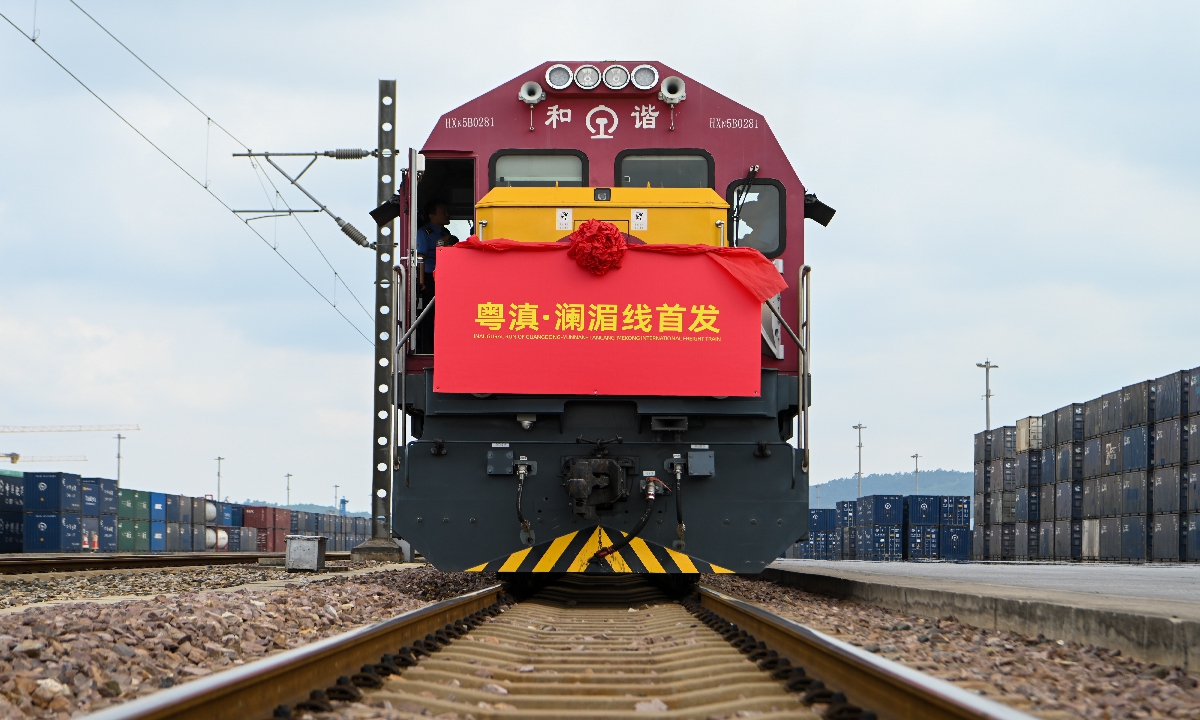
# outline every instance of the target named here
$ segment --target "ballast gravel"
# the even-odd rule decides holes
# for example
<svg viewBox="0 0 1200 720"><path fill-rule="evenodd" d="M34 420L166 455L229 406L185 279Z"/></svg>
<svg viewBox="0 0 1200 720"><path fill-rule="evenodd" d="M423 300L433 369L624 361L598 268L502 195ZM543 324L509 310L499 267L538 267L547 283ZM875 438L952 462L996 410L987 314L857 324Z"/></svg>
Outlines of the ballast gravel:
<svg viewBox="0 0 1200 720"><path fill-rule="evenodd" d="M1196 678L1174 668L1139 662L1104 648L1005 632L989 632L947 618L939 619L905 615L873 606L820 596L764 581L718 575L705 577L704 584L751 601L809 627L1039 717L1050 719L1082 718L1108 720L1131 718L1200 718L1200 692Z"/></svg>
<svg viewBox="0 0 1200 720"><path fill-rule="evenodd" d="M108 604L85 602L36 606L0 615L0 720L35 718L65 718L111 705L397 615L420 606L494 584L495 575L441 573L427 566L351 576L322 576L276 589L196 590ZM208 572L222 572L231 568L200 568ZM159 576L165 571L146 571L144 575ZM276 570L268 570L266 579L272 579Z"/></svg>
<svg viewBox="0 0 1200 720"><path fill-rule="evenodd" d="M57 573L43 577L29 577L13 578L0 575L0 608L4 608L56 600L80 600L119 596L166 594L231 587L254 582L286 579L289 574L282 568L251 566L200 566L157 570L123 571L119 572Z"/></svg>

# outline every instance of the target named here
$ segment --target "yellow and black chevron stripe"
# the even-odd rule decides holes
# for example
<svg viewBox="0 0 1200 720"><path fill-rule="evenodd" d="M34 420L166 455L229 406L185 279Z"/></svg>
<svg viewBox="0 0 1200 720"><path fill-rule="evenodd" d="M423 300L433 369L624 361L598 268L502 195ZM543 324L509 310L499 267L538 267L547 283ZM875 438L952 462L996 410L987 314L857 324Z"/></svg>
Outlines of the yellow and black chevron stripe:
<svg viewBox="0 0 1200 720"><path fill-rule="evenodd" d="M536 572L607 573L734 573L732 571L685 554L635 537L627 547L595 564L587 562L600 548L611 546L612 540L604 528L597 526L590 531L576 531L470 568L466 572Z"/></svg>

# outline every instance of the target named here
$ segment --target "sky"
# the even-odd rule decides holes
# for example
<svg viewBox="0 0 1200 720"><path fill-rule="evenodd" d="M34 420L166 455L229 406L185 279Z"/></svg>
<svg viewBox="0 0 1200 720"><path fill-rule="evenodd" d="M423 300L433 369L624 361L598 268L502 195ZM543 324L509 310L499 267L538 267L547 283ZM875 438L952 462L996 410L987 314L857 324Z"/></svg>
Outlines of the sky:
<svg viewBox="0 0 1200 720"><path fill-rule="evenodd" d="M970 469L973 436L984 424L982 360L993 360L993 426L1083 401L1131 383L1200 365L1197 325L1200 209L1200 6L1182 2L686 2L201 3L77 2L198 106L190 106L66 0L1 0L0 43L0 425L139 424L122 446L122 482L140 489L215 494L218 455L222 461L222 494L283 502L289 472L292 501L330 503L337 484L353 510L366 509L370 483L371 346L368 313L356 302L371 297L373 255L349 242L328 217L256 221L257 237L200 185L234 208L265 207L282 180L230 155L241 145L279 152L374 146L377 79L398 80L398 147L420 146L440 114L547 60L629 57L662 61L765 115L805 185L839 212L829 228L807 224L807 261L814 269L812 482L847 476L857 470L855 423L864 423L863 472L895 472L912 467ZM304 184L335 212L365 230L374 201L374 162L320 160ZM115 433L0 434L0 452L87 456L89 462L55 466L86 475L115 475ZM191 180L22 36L35 32L42 46L198 180Z"/></svg>

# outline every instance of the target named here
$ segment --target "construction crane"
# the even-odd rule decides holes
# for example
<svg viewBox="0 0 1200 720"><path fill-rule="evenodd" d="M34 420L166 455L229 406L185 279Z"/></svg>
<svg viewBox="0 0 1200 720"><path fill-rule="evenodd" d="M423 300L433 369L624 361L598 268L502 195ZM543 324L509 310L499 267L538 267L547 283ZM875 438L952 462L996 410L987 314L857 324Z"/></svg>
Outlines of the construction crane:
<svg viewBox="0 0 1200 720"><path fill-rule="evenodd" d="M135 424L127 424L123 425L74 425L52 426L0 426L0 433L25 433L48 432L83 432L106 431L137 431L141 428Z"/></svg>
<svg viewBox="0 0 1200 720"><path fill-rule="evenodd" d="M0 453L0 458L8 458L13 465L19 462L87 462L86 456L81 456L77 455L71 456L22 456L18 453Z"/></svg>

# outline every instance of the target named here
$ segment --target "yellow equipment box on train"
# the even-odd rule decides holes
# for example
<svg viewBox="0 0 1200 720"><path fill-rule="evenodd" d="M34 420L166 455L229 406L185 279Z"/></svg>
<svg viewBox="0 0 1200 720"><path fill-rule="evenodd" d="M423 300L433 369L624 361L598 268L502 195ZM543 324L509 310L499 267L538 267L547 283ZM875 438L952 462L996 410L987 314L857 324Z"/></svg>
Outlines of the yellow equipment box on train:
<svg viewBox="0 0 1200 720"><path fill-rule="evenodd" d="M528 242L554 242L564 238L589 219L602 220L614 224L623 232L649 244L697 244L720 246L726 245L726 222L729 204L710 188L496 187L481 198L476 207L478 234L483 240L506 239Z"/></svg>

